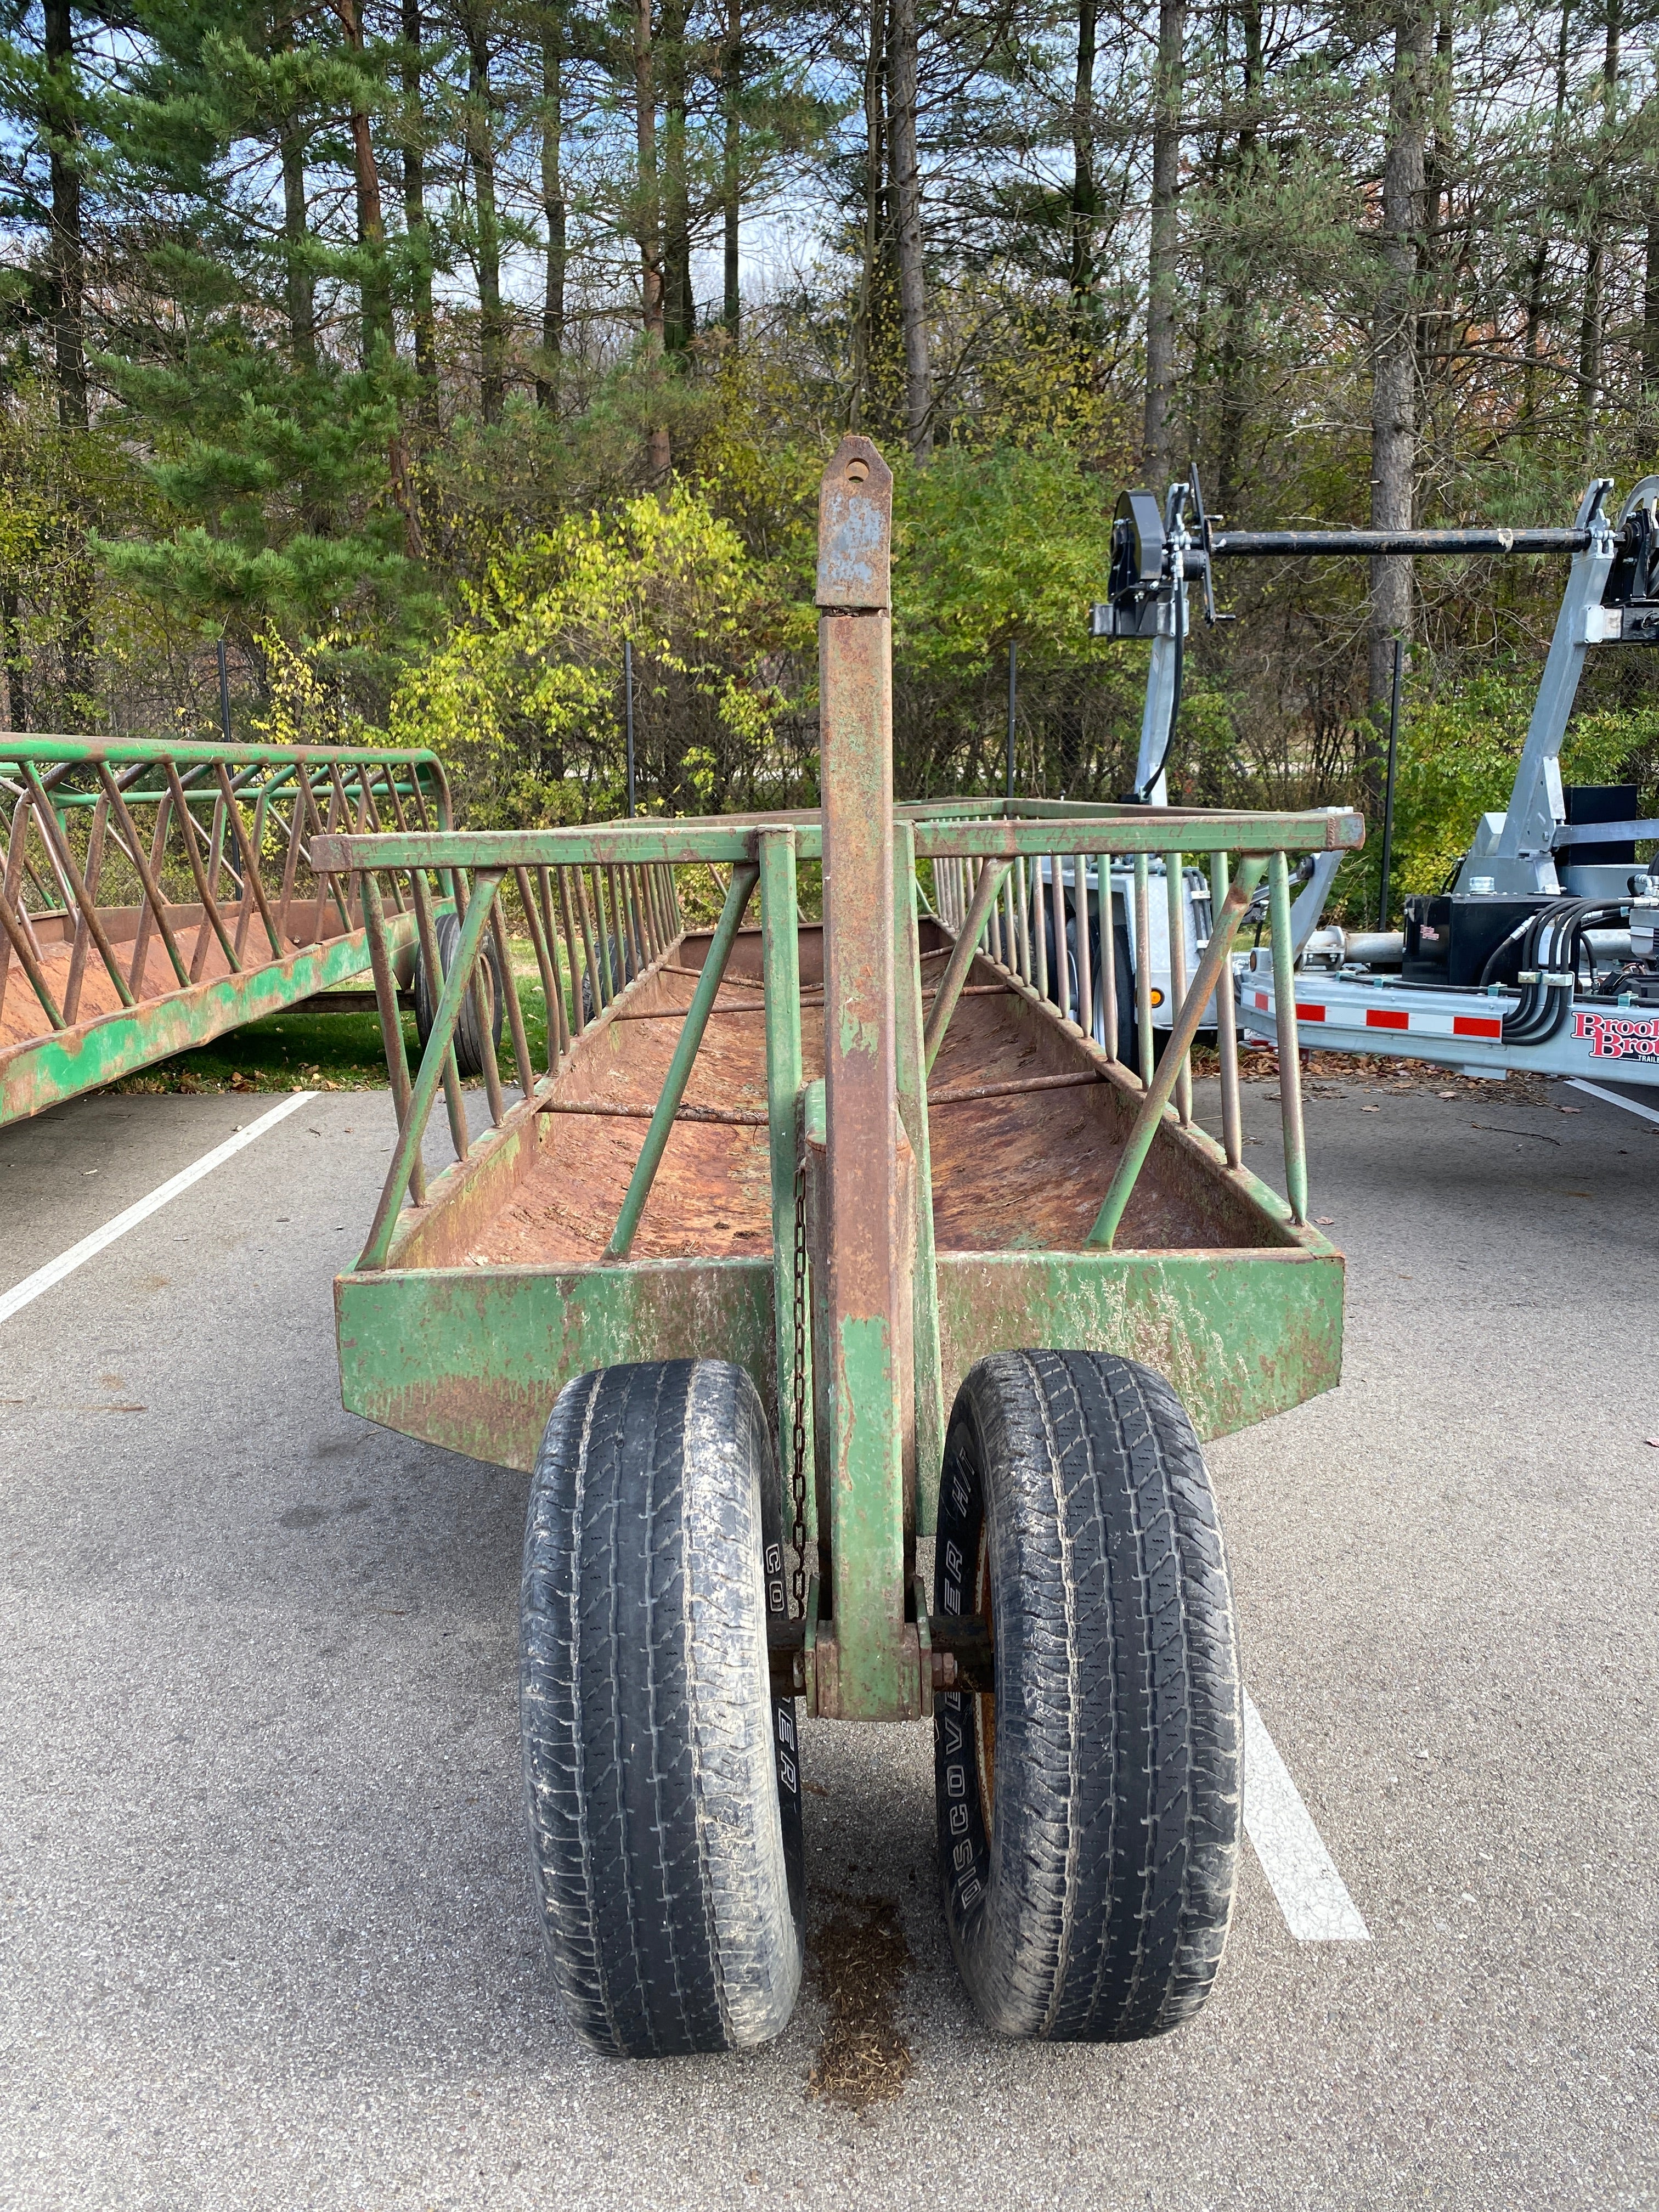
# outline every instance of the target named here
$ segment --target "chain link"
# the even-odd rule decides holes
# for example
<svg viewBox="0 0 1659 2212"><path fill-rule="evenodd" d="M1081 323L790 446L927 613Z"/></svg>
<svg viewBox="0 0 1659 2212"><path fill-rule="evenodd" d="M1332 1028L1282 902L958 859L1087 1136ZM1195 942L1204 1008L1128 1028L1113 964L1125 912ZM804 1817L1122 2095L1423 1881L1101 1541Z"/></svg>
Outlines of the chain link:
<svg viewBox="0 0 1659 2212"><path fill-rule="evenodd" d="M805 1468L806 1316L805 1163L804 1156L798 1165L795 1186L795 1238L793 1259L793 1329L794 1348L792 1488L794 1516L791 1540L797 1561L793 1581L793 1613L804 1618L805 1611L807 1548Z"/></svg>

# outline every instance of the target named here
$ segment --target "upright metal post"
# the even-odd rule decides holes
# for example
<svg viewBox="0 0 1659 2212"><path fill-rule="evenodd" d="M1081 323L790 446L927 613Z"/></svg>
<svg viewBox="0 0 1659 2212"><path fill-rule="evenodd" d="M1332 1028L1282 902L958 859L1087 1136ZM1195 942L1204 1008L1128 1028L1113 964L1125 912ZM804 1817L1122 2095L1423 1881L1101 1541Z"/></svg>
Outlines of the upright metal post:
<svg viewBox="0 0 1659 2212"><path fill-rule="evenodd" d="M1395 638L1386 763L1383 825L1381 854L1377 928L1380 933L1388 927L1396 769L1396 753L1401 695L1404 649L1403 639Z"/></svg>
<svg viewBox="0 0 1659 2212"><path fill-rule="evenodd" d="M627 802L626 806L627 816L632 819L635 815L635 755L633 659L631 641L624 640L625 728Z"/></svg>
<svg viewBox="0 0 1659 2212"><path fill-rule="evenodd" d="M216 654L220 704L220 718L222 739L228 749L232 744L231 717L227 655L224 640L217 640Z"/></svg>
<svg viewBox="0 0 1659 2212"><path fill-rule="evenodd" d="M896 1232L902 1216L897 1108L890 659L890 472L869 440L848 434L821 482L817 596L819 622L825 990L825 1370L820 1386L828 1422L826 1461L832 1553L833 1650L817 1642L818 1708L845 1717L897 1718L917 1709L915 1667L904 1668L904 1470L907 1393L908 1293Z"/></svg>
<svg viewBox="0 0 1659 2212"><path fill-rule="evenodd" d="M1009 647L1006 749L1006 798L1012 799L1014 793L1017 699L1017 641L1011 638Z"/></svg>

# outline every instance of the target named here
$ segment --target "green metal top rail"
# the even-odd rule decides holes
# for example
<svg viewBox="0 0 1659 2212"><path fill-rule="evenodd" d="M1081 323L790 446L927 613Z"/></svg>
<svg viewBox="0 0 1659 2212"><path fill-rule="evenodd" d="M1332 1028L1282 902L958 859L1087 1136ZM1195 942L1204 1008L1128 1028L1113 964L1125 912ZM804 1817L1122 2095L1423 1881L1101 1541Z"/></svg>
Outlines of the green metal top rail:
<svg viewBox="0 0 1659 2212"><path fill-rule="evenodd" d="M426 749L291 744L253 742L225 744L222 741L11 732L0 732L0 761L27 757L71 763L199 763L206 766L227 759L279 764L329 764L404 763L442 769L437 756Z"/></svg>
<svg viewBox="0 0 1659 2212"><path fill-rule="evenodd" d="M936 816L920 806L902 810L914 827L916 856L931 859L1036 858L1080 853L1299 853L1357 848L1364 842L1364 817L1345 809L1274 813L1166 808L1087 807L1020 815L1000 800L987 800L981 818L964 818L960 800ZM501 870L605 861L667 864L756 862L763 827L792 827L799 859L822 858L822 817L814 814L615 822L584 827L530 830L315 836L308 853L318 872L416 867Z"/></svg>

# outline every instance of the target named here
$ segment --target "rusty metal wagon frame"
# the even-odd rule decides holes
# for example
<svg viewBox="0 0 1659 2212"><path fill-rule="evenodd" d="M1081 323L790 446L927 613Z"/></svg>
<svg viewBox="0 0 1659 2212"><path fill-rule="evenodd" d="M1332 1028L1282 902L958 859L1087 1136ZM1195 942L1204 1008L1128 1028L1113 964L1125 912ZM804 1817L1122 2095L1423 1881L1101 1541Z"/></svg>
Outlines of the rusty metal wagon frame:
<svg viewBox="0 0 1659 2212"><path fill-rule="evenodd" d="M441 763L430 752L5 733L0 745L0 1124L27 1115L281 1009L366 980L371 953L356 889L349 879L314 874L305 851L312 837L331 831L451 828L449 787ZM420 905L399 906L380 940L386 957L406 985L422 933L457 894L447 879L422 922Z"/></svg>
<svg viewBox="0 0 1659 2212"><path fill-rule="evenodd" d="M1310 1222L1291 963L1290 866L1298 855L1358 844L1362 822L1342 811L1278 815L973 799L896 806L892 797L887 555L891 479L868 441L847 439L823 480L820 539L822 809L783 816L625 822L540 831L321 836L311 849L319 870L356 874L383 991L392 961L384 882L417 901L422 878L465 871L472 892L423 1056L411 1070L396 1022L386 1022L398 1138L362 1255L335 1286L344 1404L386 1425L544 1477L571 1392L643 1363L729 1363L750 1376L775 1449L781 1542L768 1542L766 1664L778 1717L780 1790L794 1786L793 1704L840 1720L902 1721L996 1698L996 1667L985 1607L932 1601L916 1571L917 1543L941 1526L941 1469L951 1467L946 1409L992 1357L1038 1346L1126 1358L1172 1382L1200 1436L1225 1432L1295 1405L1340 1379L1343 1260ZM1212 927L1158 1055L1144 963L1136 987L1134 1066L1093 1040L1092 1009L1116 972L1091 973L1087 915L1127 856L1144 932L1153 856L1178 896L1187 863L1201 859L1213 882ZM1285 1197L1247 1170L1229 959L1245 909L1264 882L1285 979L1279 1065ZM485 1054L487 1130L474 1135L447 1052L490 944L506 951L514 905L548 1005L545 1061L532 1062L515 988L507 993L516 1102ZM681 2040L587 2022L603 2048L714 2048L777 2032L707 2023ZM1219 1036L1218 1137L1194 1113L1192 1047L1202 1022ZM729 870L717 923L687 927L678 872ZM428 1124L443 1091L457 1158L428 1175ZM608 1209L578 1216L605 1147L618 1158ZM1085 1134L1080 1155L1042 1150L1044 1120L1067 1114ZM802 921L797 872L823 864L823 923ZM701 1102L688 1094L704 1066L725 1089ZM1159 2032L1066 2027L1058 2011L1041 2033ZM965 1223L956 1179L978 1177ZM994 1029L1000 1057L975 1057Z"/></svg>

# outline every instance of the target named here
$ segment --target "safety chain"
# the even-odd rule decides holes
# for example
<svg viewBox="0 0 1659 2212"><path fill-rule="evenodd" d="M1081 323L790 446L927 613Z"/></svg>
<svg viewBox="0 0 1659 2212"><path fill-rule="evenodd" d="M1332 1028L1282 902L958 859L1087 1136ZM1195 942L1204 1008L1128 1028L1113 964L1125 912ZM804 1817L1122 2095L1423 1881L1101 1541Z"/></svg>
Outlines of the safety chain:
<svg viewBox="0 0 1659 2212"><path fill-rule="evenodd" d="M795 1238L793 1261L793 1321L794 1350L792 1490L794 1514L791 1540L798 1559L793 1581L793 1613L803 1618L805 1611L806 1580L805 1400L806 1381L805 1345L806 1316L805 1162L804 1154L798 1166L795 1185Z"/></svg>

